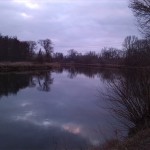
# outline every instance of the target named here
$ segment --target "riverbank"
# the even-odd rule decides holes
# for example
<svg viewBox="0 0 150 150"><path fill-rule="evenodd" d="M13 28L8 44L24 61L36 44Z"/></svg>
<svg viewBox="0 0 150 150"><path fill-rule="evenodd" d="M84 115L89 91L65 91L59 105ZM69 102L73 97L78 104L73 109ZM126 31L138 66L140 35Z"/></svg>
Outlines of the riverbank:
<svg viewBox="0 0 150 150"><path fill-rule="evenodd" d="M116 69L114 68L119 69L150 69L150 66L130 66L115 64L88 64L74 63L63 63L58 65L61 65L59 66L72 67L88 67L93 68L91 67L96 68L109 68L107 69L111 68L109 69L113 68Z"/></svg>
<svg viewBox="0 0 150 150"><path fill-rule="evenodd" d="M0 72L4 72L19 71L24 71L41 70L46 70L54 68L63 67L81 67L98 68L102 68L105 69L103 68L113 69L111 68L116 69L149 69L150 67L132 67L123 65L119 65L105 64L106 65L102 64L87 64L71 63L44 63L40 64L42 63L25 62L2 62L4 63L0 63Z"/></svg>
<svg viewBox="0 0 150 150"><path fill-rule="evenodd" d="M19 71L27 71L40 70L44 70L53 69L51 68L56 66L56 64L48 63L39 64L41 63L24 62L16 62L10 63L12 62L7 62L5 63L0 63L0 72L4 72ZM57 65L58 67L58 64Z"/></svg>
<svg viewBox="0 0 150 150"><path fill-rule="evenodd" d="M122 141L116 140L118 139L113 139L108 141L99 147L91 149L94 150L149 150L150 148L150 129L145 129L147 130L140 131L132 137L129 138L129 137L125 139Z"/></svg>

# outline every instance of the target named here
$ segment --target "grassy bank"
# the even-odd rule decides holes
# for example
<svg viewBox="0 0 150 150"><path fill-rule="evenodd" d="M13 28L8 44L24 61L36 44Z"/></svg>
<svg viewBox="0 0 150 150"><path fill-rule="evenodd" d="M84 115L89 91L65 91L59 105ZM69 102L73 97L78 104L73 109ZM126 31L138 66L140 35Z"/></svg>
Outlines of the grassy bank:
<svg viewBox="0 0 150 150"><path fill-rule="evenodd" d="M129 66L125 65L113 64L87 64L73 63L63 63L58 65L62 66L75 67L89 67L93 68L91 67L96 68L109 68L112 69L110 68L123 69L150 69L150 66Z"/></svg>
<svg viewBox="0 0 150 150"><path fill-rule="evenodd" d="M26 71L41 70L45 70L52 69L52 67L58 67L59 65L60 64L52 63L45 63L39 64L41 63L24 62L12 62L14 63L8 62L2 62L4 63L0 63L0 72L4 72L19 71Z"/></svg>
<svg viewBox="0 0 150 150"><path fill-rule="evenodd" d="M134 136L129 138L129 137L122 141L120 141L116 139L114 139L107 141L102 145L98 147L91 149L94 150L149 150L150 148L150 129L145 129L147 130L140 131L135 135Z"/></svg>
<svg viewBox="0 0 150 150"><path fill-rule="evenodd" d="M119 69L146 69L150 68L150 67L133 67L122 65L106 64L105 65L101 64L87 64L71 63L41 63L25 62L1 62L0 65L0 72L4 72L19 71L24 71L41 70L46 70L58 67L82 67L99 68L105 68L112 69L110 68Z"/></svg>

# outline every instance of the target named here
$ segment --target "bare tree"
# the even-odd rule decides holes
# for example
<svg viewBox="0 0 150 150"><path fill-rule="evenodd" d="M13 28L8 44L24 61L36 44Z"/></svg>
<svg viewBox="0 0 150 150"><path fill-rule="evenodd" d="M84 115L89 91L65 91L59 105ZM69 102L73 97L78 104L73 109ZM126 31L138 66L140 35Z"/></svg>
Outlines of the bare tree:
<svg viewBox="0 0 150 150"><path fill-rule="evenodd" d="M43 54L41 50L42 49L40 49L37 55L36 61L39 63L43 63L44 62L43 58Z"/></svg>
<svg viewBox="0 0 150 150"><path fill-rule="evenodd" d="M51 56L53 51L52 42L50 39L45 39L43 40L39 40L38 43L44 48L46 55L46 61L50 62L48 61L50 61L52 56Z"/></svg>
<svg viewBox="0 0 150 150"><path fill-rule="evenodd" d="M150 54L150 40L146 39L139 39L135 36L127 36L124 41L123 44L123 49L125 52L125 64L129 66L148 66L150 62L150 58L149 60Z"/></svg>
<svg viewBox="0 0 150 150"><path fill-rule="evenodd" d="M127 36L124 40L123 45L123 49L127 51L130 50L134 49L134 46L135 44L138 40L139 39L135 36Z"/></svg>
<svg viewBox="0 0 150 150"><path fill-rule="evenodd" d="M123 79L121 78L113 81L109 83L110 91L108 97L111 103L111 107L113 112L115 113L116 117L123 121L124 125L125 125L130 128L129 129L129 134L131 135L135 133L140 130L150 127L150 83L149 70L146 70L139 73L138 71L131 72L127 72Z"/></svg>
<svg viewBox="0 0 150 150"><path fill-rule="evenodd" d="M142 32L143 32L146 38L150 38L150 0L130 0L130 6L129 6L133 11L134 15L136 16Z"/></svg>
<svg viewBox="0 0 150 150"><path fill-rule="evenodd" d="M28 43L29 49L29 59L33 59L33 57L35 53L35 51L37 47L37 45L35 41L25 41Z"/></svg>

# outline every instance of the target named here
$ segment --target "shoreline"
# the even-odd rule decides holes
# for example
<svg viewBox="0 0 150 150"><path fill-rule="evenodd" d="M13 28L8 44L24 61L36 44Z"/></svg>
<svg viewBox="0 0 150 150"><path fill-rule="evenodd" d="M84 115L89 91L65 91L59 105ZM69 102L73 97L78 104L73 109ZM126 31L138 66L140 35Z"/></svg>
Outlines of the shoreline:
<svg viewBox="0 0 150 150"><path fill-rule="evenodd" d="M28 62L16 62L10 63L12 62L8 62L4 63L0 63L0 72L6 72L21 71L28 71L41 70L45 70L52 69L52 64L48 63L43 64Z"/></svg>
<svg viewBox="0 0 150 150"><path fill-rule="evenodd" d="M0 65L0 72L4 72L19 71L25 71L44 70L48 70L53 68L66 67L81 67L94 68L101 69L99 68L106 69L150 69L150 67L148 66L143 67L131 66L120 65L104 64L106 65L100 64L87 64L71 63L56 63L58 62L50 63L46 63L40 64L42 63L26 62L1 62Z"/></svg>

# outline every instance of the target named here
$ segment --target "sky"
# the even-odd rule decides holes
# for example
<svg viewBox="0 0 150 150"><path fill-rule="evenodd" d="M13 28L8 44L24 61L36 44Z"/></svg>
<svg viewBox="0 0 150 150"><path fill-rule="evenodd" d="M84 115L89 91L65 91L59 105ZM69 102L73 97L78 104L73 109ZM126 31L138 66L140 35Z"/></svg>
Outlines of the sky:
<svg viewBox="0 0 150 150"><path fill-rule="evenodd" d="M70 49L74 49L80 52L94 51L98 52L104 47L112 47L121 48L124 38L129 35L133 35L140 36L137 26L136 20L132 12L128 7L129 3L129 0L0 0L0 32L2 35L17 36L21 41L28 40L32 40L37 41L40 39L44 39L48 38L52 40L55 52L61 52L66 53Z"/></svg>

